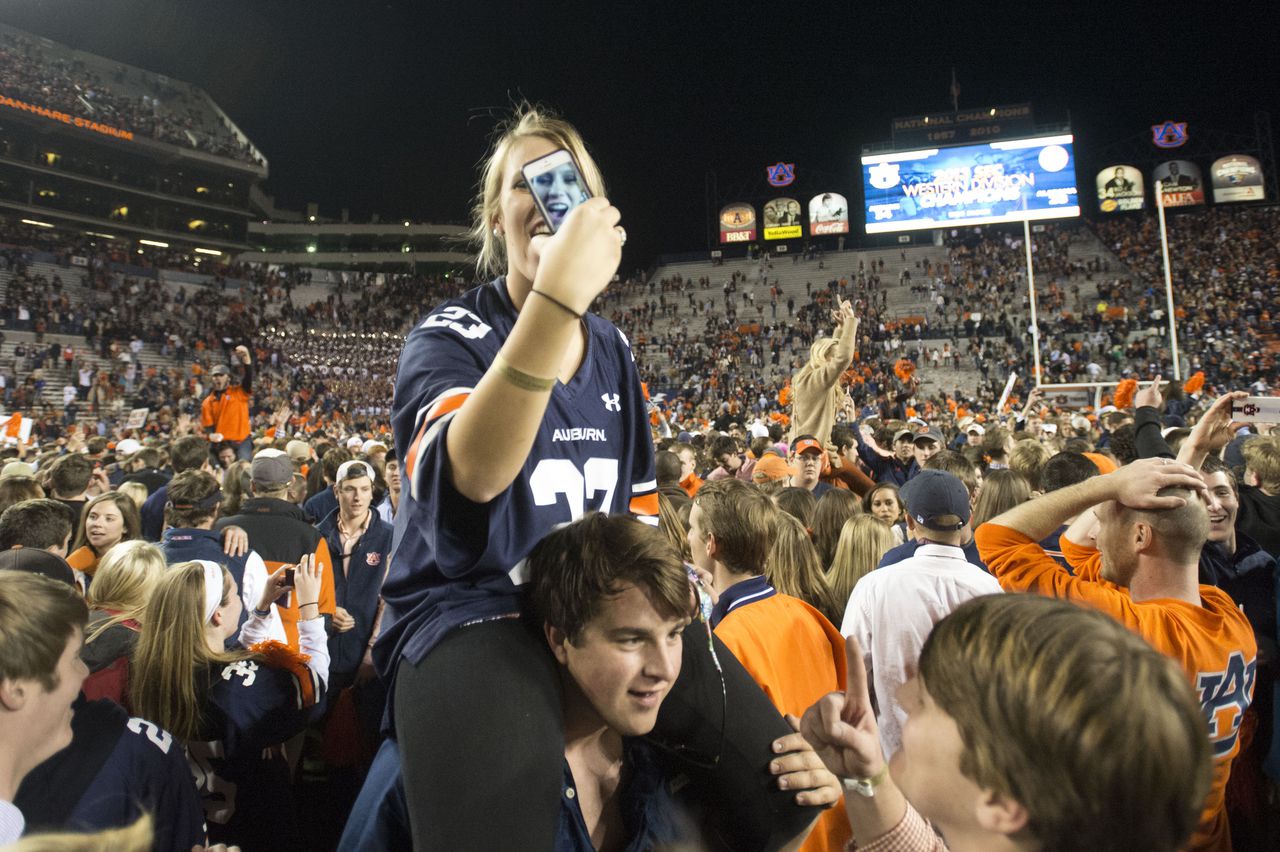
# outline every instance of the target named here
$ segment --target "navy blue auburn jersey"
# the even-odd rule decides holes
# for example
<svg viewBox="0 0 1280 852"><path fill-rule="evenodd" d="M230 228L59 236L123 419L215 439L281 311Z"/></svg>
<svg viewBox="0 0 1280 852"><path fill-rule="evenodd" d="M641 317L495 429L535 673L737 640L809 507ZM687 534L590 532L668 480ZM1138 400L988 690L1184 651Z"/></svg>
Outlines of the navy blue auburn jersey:
<svg viewBox="0 0 1280 852"><path fill-rule="evenodd" d="M129 825L144 810L152 815L156 825L153 846L157 849L190 849L193 845L205 843L205 823L201 801L180 744L175 743L171 735L151 722L135 717L127 720L126 729L105 765L77 806L68 825L82 831Z"/></svg>
<svg viewBox="0 0 1280 852"><path fill-rule="evenodd" d="M401 451L405 487L395 519L391 568L382 590L387 605L374 659L389 682L402 655L415 665L449 630L467 623L517 612L523 560L545 533L590 511L639 514L656 520L658 503L646 403L629 344L619 330L598 315L586 314L587 343L583 363L568 384L557 382L526 462L509 489L486 504L473 503L451 485L446 449L450 423L493 361L518 318L502 278L437 306L409 335L399 361L392 416L395 444ZM503 423L492 423L492 441L504 441Z"/></svg>
<svg viewBox="0 0 1280 852"><path fill-rule="evenodd" d="M146 812L154 819L154 849L188 849L205 843L205 826L203 808L182 747L168 732L142 718L131 718L125 709L108 699L74 704L73 739L70 745L26 776L14 802L29 816L28 830L91 832L130 825Z"/></svg>
<svg viewBox="0 0 1280 852"><path fill-rule="evenodd" d="M210 842L235 843L246 850L288 848L296 842L297 830L290 770L281 744L304 730L307 724L319 718L325 682L312 668L276 668L263 659L252 658L208 668L209 688L201 725L201 741L187 742L187 758L204 803Z"/></svg>

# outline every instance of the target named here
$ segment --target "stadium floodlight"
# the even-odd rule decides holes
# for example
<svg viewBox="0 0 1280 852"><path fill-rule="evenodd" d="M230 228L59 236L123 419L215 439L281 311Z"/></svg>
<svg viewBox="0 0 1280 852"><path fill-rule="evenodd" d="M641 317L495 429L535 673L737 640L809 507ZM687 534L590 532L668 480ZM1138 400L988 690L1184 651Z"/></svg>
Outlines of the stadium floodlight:
<svg viewBox="0 0 1280 852"><path fill-rule="evenodd" d="M109 239L113 240L117 238L113 235L109 235L103 233L88 231L83 232L88 236L92 236L104 239Z"/></svg>
<svg viewBox="0 0 1280 852"><path fill-rule="evenodd" d="M169 248L170 246L168 243L164 242L146 239L138 239L139 244L160 248Z"/></svg>
<svg viewBox="0 0 1280 852"><path fill-rule="evenodd" d="M53 224L37 220L29 219L24 218L20 220L23 224L45 228L54 228Z"/></svg>
<svg viewBox="0 0 1280 852"><path fill-rule="evenodd" d="M223 255L222 251L198 247L194 249L195 253L219 257Z"/></svg>

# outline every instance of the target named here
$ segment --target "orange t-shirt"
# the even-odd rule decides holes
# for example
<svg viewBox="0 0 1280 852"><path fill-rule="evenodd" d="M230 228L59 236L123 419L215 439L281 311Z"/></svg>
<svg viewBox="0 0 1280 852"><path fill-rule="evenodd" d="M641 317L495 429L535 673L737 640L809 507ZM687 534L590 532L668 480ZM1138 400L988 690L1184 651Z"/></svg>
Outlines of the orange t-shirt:
<svg viewBox="0 0 1280 852"><path fill-rule="evenodd" d="M696 472L690 474L679 481L679 485L691 498L695 497L698 491L703 484L703 480L697 476Z"/></svg>
<svg viewBox="0 0 1280 852"><path fill-rule="evenodd" d="M846 689L847 671L843 636L819 611L803 601L778 592L771 596L737 606L727 613L715 628L715 634L743 665L781 713L799 716L825 694ZM836 852L843 849L852 835L842 800L822 813L801 848L805 852Z"/></svg>
<svg viewBox="0 0 1280 852"><path fill-rule="evenodd" d="M988 523L976 530L975 539L985 564L1007 592L1031 592L1070 600L1105 612L1142 637L1155 648L1178 662L1189 676L1205 715L1213 758L1213 781L1198 828L1192 838L1188 849L1231 852L1231 841L1225 806L1225 792L1233 759L1239 751L1239 727L1251 700L1256 674L1256 641L1249 622L1227 593L1212 586L1200 585L1201 605L1170 599L1132 602L1128 590L1100 578L1101 555L1094 549L1060 539L1065 558L1077 571L1076 577L1068 573L1035 542L1013 529Z"/></svg>

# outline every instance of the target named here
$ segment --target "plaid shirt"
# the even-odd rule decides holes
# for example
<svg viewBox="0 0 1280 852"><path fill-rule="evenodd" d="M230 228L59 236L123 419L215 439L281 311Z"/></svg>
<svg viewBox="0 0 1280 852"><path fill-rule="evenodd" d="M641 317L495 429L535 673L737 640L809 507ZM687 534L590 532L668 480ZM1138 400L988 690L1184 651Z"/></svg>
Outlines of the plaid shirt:
<svg viewBox="0 0 1280 852"><path fill-rule="evenodd" d="M846 848L847 852L907 852L947 852L948 848L944 841L934 831L930 823L926 820L908 802L903 819L893 829L868 843L861 846L851 839Z"/></svg>

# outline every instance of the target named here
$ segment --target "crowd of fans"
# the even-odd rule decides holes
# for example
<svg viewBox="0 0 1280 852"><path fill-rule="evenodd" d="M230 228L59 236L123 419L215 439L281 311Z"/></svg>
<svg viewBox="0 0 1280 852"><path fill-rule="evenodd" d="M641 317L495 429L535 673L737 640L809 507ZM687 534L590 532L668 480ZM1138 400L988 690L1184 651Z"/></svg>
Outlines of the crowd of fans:
<svg viewBox="0 0 1280 852"><path fill-rule="evenodd" d="M23 35L0 32L0 92L19 100L173 144L252 163L256 158L252 148L219 123L203 96L190 89L163 83L154 75L132 73L121 65L109 80L81 60L52 54L46 47Z"/></svg>
<svg viewBox="0 0 1280 852"><path fill-rule="evenodd" d="M1276 848L1280 754L1274 720L1280 448L1266 426L1231 424L1231 391L1269 392L1277 274L1275 210L1265 208L1176 217L1172 232L1180 276L1201 295L1179 315L1188 366L1205 374L1196 386L1146 384L1170 368L1159 326L1158 244L1140 216L1096 226L1119 260L1068 261L1073 231L1050 229L1039 248L1046 379L1133 375L1145 381L1097 411L1054 408L1024 383L1006 411L995 405L1010 369L1030 376L1018 239L974 234L890 283L879 265L841 271L838 256L819 257L826 283L786 294L770 283L772 258L718 279L626 279L595 302L628 336L649 395L662 542L591 518L551 536L530 560L550 641L575 684L563 712L601 713L573 622L563 622L561 563L620 570L618 554L649 553L684 583L682 561L698 576L703 643L746 667L722 673L727 703L751 679L778 711L802 717L802 738L779 740L802 805L837 805L789 830L810 832L803 848L943 849L930 823L958 850L1014 834L1036 849L1076 836L1095 849ZM4 342L5 409L34 417L33 440L0 449L0 566L58 578L29 588L0 570L0 637L16 601L49 600L73 638L68 666L39 673L3 668L0 686L20 682L73 706L71 733L48 728L18 790L0 791L0 831L12 831L11 801L29 829L117 830L141 817L159 849L221 842L256 848L403 848L409 842L398 758L378 734L388 695L372 663L402 479L418 462L389 435L394 381L404 337L438 302L468 289L464 277L393 275L346 281L310 304L294 303L306 273L245 265L212 267L210 284L174 286L126 265L116 248L30 240L6 225L4 328L35 332L36 341ZM954 765L909 769L949 739L926 721L937 711L954 733ZM669 612L654 590L625 605L683 627L687 602ZM697 829L645 823L653 841L695 838L716 820L694 813ZM1101 743L1095 750L1046 747L1046 725ZM893 314L889 299L906 288L923 303L918 315ZM67 377L58 411L41 408L49 375ZM976 819L981 796L999 796L1008 820ZM627 693L656 712L666 688ZM957 386L970 364L983 378L975 393ZM1009 638L1022 629L1047 642L1036 650ZM1030 677L1045 665L1066 674L1060 682ZM981 684L1008 684L991 708ZM1099 616L1041 599L1085 601ZM141 428L124 425L137 407L150 409ZM593 602L585 623L613 611ZM996 723L1014 701L1016 724Z"/></svg>

